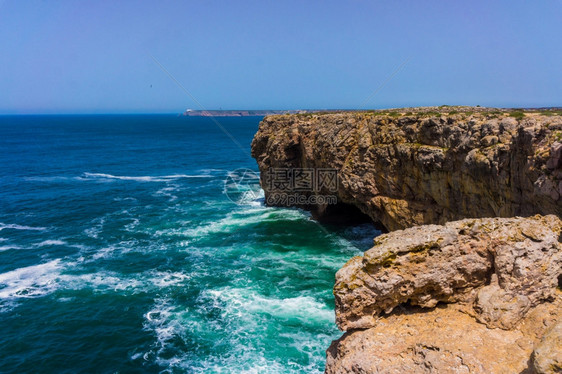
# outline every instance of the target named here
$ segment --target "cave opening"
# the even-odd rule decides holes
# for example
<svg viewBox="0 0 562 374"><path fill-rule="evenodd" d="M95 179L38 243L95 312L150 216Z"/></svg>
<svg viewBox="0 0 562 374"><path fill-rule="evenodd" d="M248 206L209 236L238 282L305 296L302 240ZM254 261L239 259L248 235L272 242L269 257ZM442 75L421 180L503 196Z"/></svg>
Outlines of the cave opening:
<svg viewBox="0 0 562 374"><path fill-rule="evenodd" d="M366 223L374 224L375 228L383 232L389 232L380 222L373 221L371 217L363 212L356 206L348 203L338 202L339 203L324 205L311 210L314 219L321 223L336 225L358 225Z"/></svg>

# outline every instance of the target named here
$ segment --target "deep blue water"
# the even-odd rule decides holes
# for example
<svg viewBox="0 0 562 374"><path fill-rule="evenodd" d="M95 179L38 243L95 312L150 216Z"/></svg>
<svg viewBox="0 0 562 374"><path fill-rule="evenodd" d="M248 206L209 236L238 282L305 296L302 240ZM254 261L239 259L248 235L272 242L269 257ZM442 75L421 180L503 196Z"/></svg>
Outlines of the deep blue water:
<svg viewBox="0 0 562 374"><path fill-rule="evenodd" d="M256 169L255 161L249 157L250 143L261 118L255 117L217 119L246 150L242 150L207 117L133 116L0 116L0 373L42 372L47 373L95 372L100 373L183 372L260 373L307 373L323 371L326 347L341 334L334 325L332 286L335 272L350 258L369 247L376 232L369 226L322 228L300 210L265 207L259 198L237 206L224 193L224 181L230 171L242 168Z"/></svg>

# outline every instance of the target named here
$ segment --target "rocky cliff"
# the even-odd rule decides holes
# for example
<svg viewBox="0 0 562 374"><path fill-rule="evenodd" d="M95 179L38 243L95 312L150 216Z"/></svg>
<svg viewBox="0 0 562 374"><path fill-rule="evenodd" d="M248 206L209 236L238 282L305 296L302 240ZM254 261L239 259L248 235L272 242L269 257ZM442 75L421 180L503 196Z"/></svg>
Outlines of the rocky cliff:
<svg viewBox="0 0 562 374"><path fill-rule="evenodd" d="M353 206L390 231L422 224L438 224L465 218L527 216L535 214L561 214L562 208L562 116L553 111L507 111L494 109L457 107L417 108L388 111L282 115L266 117L262 122L252 144L252 155L258 162L266 197L280 191L268 187L266 179L271 169L296 168L332 169L338 172L338 186L336 194L339 205L315 204L296 205L312 210L317 218L329 220L335 215L355 214L355 210L345 209ZM334 192L320 189L316 191L295 191L302 195L325 195ZM275 205L287 205L286 201L271 203Z"/></svg>
<svg viewBox="0 0 562 374"><path fill-rule="evenodd" d="M252 144L252 155L257 159L268 204L308 208L319 220L336 221L368 218L392 232L376 238L375 245L362 256L353 258L337 273L334 291L336 303L336 323L346 333L327 350L326 373L562 373L562 223L559 218L562 211L562 119L558 111L520 111L459 107L413 108L386 111L272 116L263 120ZM337 172L337 184L307 183L315 177L311 171L328 170ZM289 194L308 199L268 199L280 194ZM337 203L309 198L336 195ZM271 184L271 178L279 175L283 178Z"/></svg>
<svg viewBox="0 0 562 374"><path fill-rule="evenodd" d="M438 225L419 226L382 235L375 240L375 246L360 257L353 258L337 273L334 293L336 300L336 320L339 327L347 332L328 349L326 373L561 373L562 369L562 247L560 240L562 223L558 217L552 215L547 217L469 219Z"/></svg>

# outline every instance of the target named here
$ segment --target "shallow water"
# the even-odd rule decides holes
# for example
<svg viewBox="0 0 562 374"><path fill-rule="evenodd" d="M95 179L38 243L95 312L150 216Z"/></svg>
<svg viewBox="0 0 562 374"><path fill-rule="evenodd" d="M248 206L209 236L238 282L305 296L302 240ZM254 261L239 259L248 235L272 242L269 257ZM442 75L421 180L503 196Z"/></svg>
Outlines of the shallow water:
<svg viewBox="0 0 562 374"><path fill-rule="evenodd" d="M0 117L0 332L0 373L33 372L142 372L307 373L323 371L326 347L341 334L334 324L332 287L335 273L348 259L368 248L377 232L370 225L342 228L321 226L300 210L265 207L259 198L237 206L224 193L224 180L230 171L241 168L257 169L249 155L250 143L261 117L219 118L220 123L244 146L243 152L207 118L166 116L28 116L24 117Z"/></svg>

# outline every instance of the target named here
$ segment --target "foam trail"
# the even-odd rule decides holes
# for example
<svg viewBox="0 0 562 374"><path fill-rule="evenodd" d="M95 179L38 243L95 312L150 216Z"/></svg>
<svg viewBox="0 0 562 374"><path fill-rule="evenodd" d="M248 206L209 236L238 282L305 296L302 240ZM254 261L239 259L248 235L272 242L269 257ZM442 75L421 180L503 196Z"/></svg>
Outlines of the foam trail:
<svg viewBox="0 0 562 374"><path fill-rule="evenodd" d="M264 296L253 290L238 288L227 287L220 289L208 290L203 293L203 297L211 300L213 304L220 306L225 315L243 315L247 318L253 315L266 313L278 318L292 318L300 320L304 323L332 322L334 318L333 311L325 305L314 298L310 296L299 296L286 298L268 297Z"/></svg>
<svg viewBox="0 0 562 374"><path fill-rule="evenodd" d="M201 238L211 234L236 231L245 226L267 222L292 221L297 221L307 219L307 215L298 210L280 210L273 208L265 207L258 205L257 207L229 213L223 218L214 222L204 224L194 228L185 229L185 228L176 229L160 230L155 233L158 236L166 235L167 236L185 236L197 238Z"/></svg>
<svg viewBox="0 0 562 374"><path fill-rule="evenodd" d="M195 175L179 174L159 176L118 176L109 174L101 173L92 173L86 172L82 174L84 179L108 179L129 181L146 182L166 182L178 179L193 178L211 178L212 176L204 174L202 175Z"/></svg>
<svg viewBox="0 0 562 374"><path fill-rule="evenodd" d="M18 250L23 248L19 246L12 246L8 245L6 246L0 246L0 252L6 251L9 250L14 249Z"/></svg>
<svg viewBox="0 0 562 374"><path fill-rule="evenodd" d="M15 269L15 270L0 274L0 283L3 287L0 288L0 299L19 297L33 297L43 295L52 291L57 286L55 281L60 272L61 266L58 259L46 263Z"/></svg>
<svg viewBox="0 0 562 374"><path fill-rule="evenodd" d="M188 369L192 373L221 372L252 373L280 373L319 372L323 362L322 354L324 347L316 343L318 338L328 341L334 338L326 334L315 335L304 332L281 332L283 343L290 345L299 352L309 358L308 364L300 365L295 364L290 371L282 360L272 360L261 344L255 344L250 336L263 332L263 327L272 317L280 322L297 319L305 326L320 325L333 323L333 311L325 304L309 296L297 296L288 298L262 295L256 290L232 287L206 290L197 300L204 305L203 309L215 309L221 311L218 323L200 317L195 310L191 311L173 303L170 298L156 299L152 308L145 313L144 330L153 332L155 339L149 351L143 357L154 357L155 362L162 366L172 369ZM222 336L232 344L228 352L220 355L211 354L202 360L186 352L179 352L173 356L168 355L176 340L187 340L192 333L204 340L212 340L215 335ZM224 325L228 325L228 331L222 330Z"/></svg>
<svg viewBox="0 0 562 374"><path fill-rule="evenodd" d="M38 247L49 246L60 245L64 245L68 244L64 241L60 240L46 240L37 244Z"/></svg>
<svg viewBox="0 0 562 374"><path fill-rule="evenodd" d="M0 222L0 231L4 230L5 229L24 230L39 231L43 231L47 229L44 227L36 227L26 226L14 224L5 224Z"/></svg>
<svg viewBox="0 0 562 374"><path fill-rule="evenodd" d="M56 176L50 176L48 177L23 177L22 179L26 181L37 182L66 182L78 180L77 179L76 177Z"/></svg>

